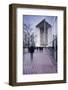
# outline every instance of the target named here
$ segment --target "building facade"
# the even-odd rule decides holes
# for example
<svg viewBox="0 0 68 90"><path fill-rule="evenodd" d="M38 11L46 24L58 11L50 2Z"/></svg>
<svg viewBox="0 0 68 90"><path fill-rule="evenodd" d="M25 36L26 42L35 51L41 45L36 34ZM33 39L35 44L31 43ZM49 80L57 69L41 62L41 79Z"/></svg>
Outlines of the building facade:
<svg viewBox="0 0 68 90"><path fill-rule="evenodd" d="M53 44L56 44L57 34L57 18L54 18L52 22L52 25L50 24L44 19L36 25L35 32L36 37L35 38L35 46L38 47L52 47L57 46Z"/></svg>

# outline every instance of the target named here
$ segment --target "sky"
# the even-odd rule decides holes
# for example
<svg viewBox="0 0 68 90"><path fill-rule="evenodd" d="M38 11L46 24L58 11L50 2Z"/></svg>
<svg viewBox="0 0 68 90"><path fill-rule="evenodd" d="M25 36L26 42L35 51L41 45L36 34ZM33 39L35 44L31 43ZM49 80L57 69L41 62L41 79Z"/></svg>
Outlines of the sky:
<svg viewBox="0 0 68 90"><path fill-rule="evenodd" d="M28 25L29 24L33 27L34 27L40 22L44 19L51 25L53 25L53 21L56 16L40 16L36 15L38 16L34 15L23 15L23 23Z"/></svg>

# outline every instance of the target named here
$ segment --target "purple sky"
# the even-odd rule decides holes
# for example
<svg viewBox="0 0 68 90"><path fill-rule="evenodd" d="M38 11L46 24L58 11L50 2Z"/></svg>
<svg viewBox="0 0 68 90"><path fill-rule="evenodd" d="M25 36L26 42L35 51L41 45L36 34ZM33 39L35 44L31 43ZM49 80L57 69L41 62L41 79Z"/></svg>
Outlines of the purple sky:
<svg viewBox="0 0 68 90"><path fill-rule="evenodd" d="M42 16L30 15L24 15L23 18L23 22L28 25L29 24L33 26L35 26L36 25L44 19L50 24L52 25L52 23L54 19L56 16Z"/></svg>

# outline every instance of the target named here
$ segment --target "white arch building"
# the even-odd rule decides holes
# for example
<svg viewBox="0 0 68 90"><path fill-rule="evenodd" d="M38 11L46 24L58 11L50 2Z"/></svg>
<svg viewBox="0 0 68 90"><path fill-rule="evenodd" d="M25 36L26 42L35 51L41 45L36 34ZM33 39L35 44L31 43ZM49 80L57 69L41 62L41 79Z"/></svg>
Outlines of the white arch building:
<svg viewBox="0 0 68 90"><path fill-rule="evenodd" d="M53 41L56 37L57 39L57 19L55 17L53 21L52 20L52 25L50 24L44 19L36 25L35 32L36 37L35 38L35 46L38 47L53 47Z"/></svg>

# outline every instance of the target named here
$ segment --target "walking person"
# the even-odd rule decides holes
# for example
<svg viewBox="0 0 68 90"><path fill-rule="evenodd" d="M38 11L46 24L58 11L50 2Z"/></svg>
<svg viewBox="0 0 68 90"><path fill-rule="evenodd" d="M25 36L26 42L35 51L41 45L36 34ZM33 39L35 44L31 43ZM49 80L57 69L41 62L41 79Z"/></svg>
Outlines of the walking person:
<svg viewBox="0 0 68 90"><path fill-rule="evenodd" d="M33 60L33 59L34 47L32 45L30 48L29 46L29 51L31 56L31 60Z"/></svg>

